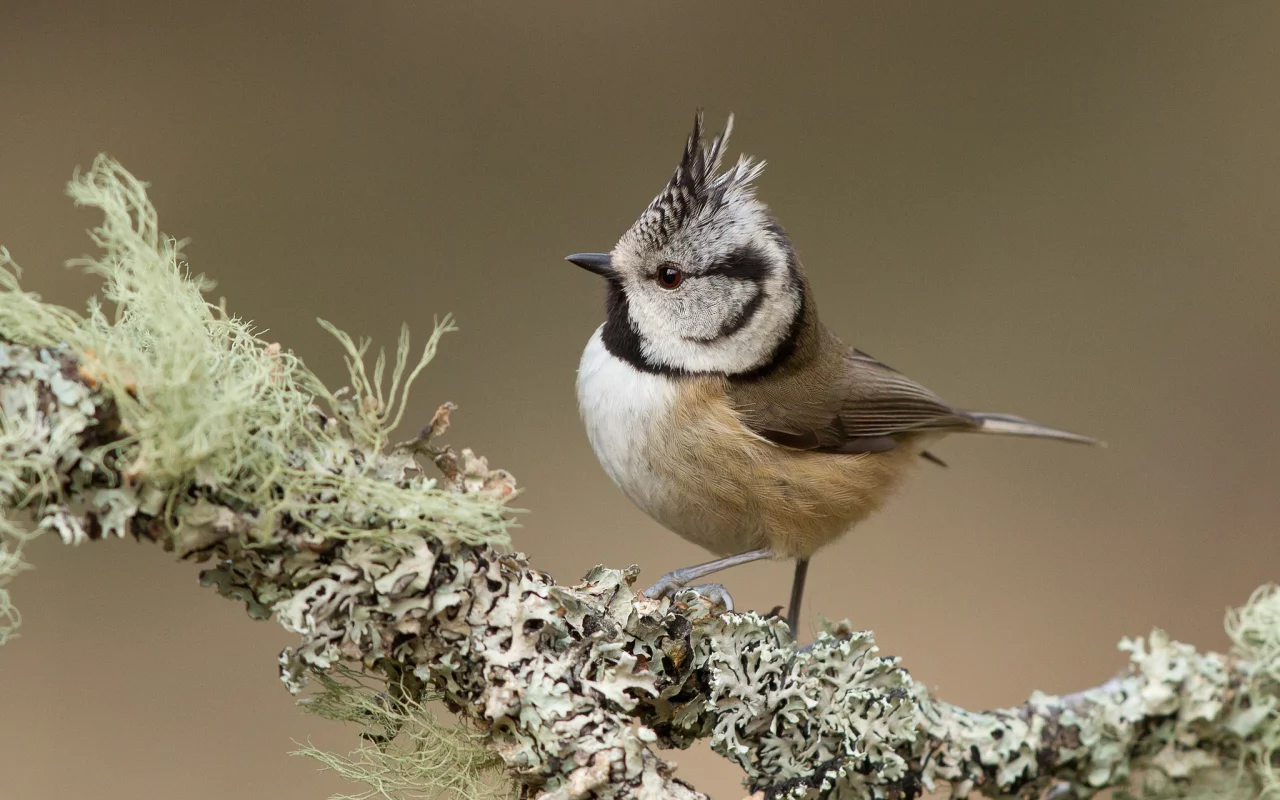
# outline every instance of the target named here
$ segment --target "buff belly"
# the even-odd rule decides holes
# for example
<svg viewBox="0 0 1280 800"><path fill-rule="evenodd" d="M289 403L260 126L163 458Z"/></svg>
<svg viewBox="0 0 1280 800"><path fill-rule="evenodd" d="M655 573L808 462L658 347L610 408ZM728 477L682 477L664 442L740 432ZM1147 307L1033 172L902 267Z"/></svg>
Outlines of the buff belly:
<svg viewBox="0 0 1280 800"><path fill-rule="evenodd" d="M925 441L908 441L887 453L852 455L819 454L779 447L753 434L741 422L727 401L724 380L716 377L677 378L640 371L606 352L597 330L584 352L578 375L578 401L589 439L606 473L638 507L668 529L712 552L723 556L766 546L782 557L809 556L880 507L915 462Z"/></svg>

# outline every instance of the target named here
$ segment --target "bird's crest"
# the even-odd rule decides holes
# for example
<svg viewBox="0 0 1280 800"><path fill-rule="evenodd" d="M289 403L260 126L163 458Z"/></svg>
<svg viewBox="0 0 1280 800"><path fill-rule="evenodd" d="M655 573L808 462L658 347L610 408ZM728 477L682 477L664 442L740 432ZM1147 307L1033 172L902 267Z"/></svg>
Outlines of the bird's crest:
<svg viewBox="0 0 1280 800"><path fill-rule="evenodd" d="M703 143L703 115L700 110L695 117L693 129L686 143L681 160L667 186L650 204L634 227L634 232L644 238L651 246L660 247L675 233L690 224L713 217L728 204L736 200L747 200L753 196L752 182L763 172L765 164L742 155L734 167L717 175L733 126L733 115L728 117L724 131L713 138L709 144Z"/></svg>

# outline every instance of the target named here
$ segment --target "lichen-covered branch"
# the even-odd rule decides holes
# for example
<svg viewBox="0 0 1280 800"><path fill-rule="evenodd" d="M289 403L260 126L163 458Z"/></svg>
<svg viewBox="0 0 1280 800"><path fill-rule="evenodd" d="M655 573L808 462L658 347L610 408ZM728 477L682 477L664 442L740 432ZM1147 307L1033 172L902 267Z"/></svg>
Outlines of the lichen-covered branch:
<svg viewBox="0 0 1280 800"><path fill-rule="evenodd" d="M104 275L113 318L95 306L83 318L21 292L11 272L0 270L0 563L0 589L21 567L21 545L33 532L54 531L70 544L119 535L156 541L184 558L208 562L201 581L299 635L299 644L281 654L280 671L289 689L353 668L378 677L386 691L364 711L395 707L375 747L395 738L423 699L438 698L472 725L528 798L700 798L652 748L710 738L714 750L742 766L748 789L771 797L910 798L941 789L953 795L1087 797L1112 786L1155 797L1275 791L1276 704L1280 681L1280 593L1268 586L1228 620L1237 649L1230 655L1202 654L1159 633L1122 643L1128 658L1120 674L1093 690L1064 697L1037 695L1017 708L972 713L935 699L893 659L879 655L871 634L837 626L798 651L781 620L725 611L692 594L652 601L633 589L638 570L597 568L574 586L561 585L504 546L513 478L466 450L456 452L433 441L448 425L448 405L414 441L392 446L388 437L406 407L407 386L429 357L439 332L412 370L406 338L389 370L382 356L367 370L365 347L334 331L349 354L352 390L330 393L298 360L204 300L180 265L177 244L160 236L142 186L111 161L102 160L72 183L73 197L106 213L94 236L107 254L86 264ZM17 619L6 595L0 594L0 622Z"/></svg>

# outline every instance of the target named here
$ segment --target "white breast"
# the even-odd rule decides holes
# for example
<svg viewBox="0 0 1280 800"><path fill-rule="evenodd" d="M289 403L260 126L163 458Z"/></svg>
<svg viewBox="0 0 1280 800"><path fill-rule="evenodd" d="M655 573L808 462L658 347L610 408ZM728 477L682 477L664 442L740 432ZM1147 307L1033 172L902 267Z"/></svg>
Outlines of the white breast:
<svg viewBox="0 0 1280 800"><path fill-rule="evenodd" d="M661 518L664 492L662 482L648 459L646 445L655 421L662 419L676 400L676 384L668 378L639 370L608 352L602 341L602 325L590 339L583 353L578 370L577 391L580 411L590 443L607 474L634 503L651 516Z"/></svg>

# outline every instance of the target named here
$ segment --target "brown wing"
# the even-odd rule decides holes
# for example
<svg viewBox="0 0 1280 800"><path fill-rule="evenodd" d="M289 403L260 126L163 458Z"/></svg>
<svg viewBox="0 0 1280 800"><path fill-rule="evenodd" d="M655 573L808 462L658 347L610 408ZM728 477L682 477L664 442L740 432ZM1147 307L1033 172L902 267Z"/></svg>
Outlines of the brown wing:
<svg viewBox="0 0 1280 800"><path fill-rule="evenodd" d="M757 434L785 447L831 453L880 453L894 448L902 437L918 431L976 429L981 423L967 412L952 407L936 395L895 370L857 350L848 350L839 363L816 364L800 373L789 376L786 382L788 401L782 401L783 385L747 387L736 393L745 423Z"/></svg>

